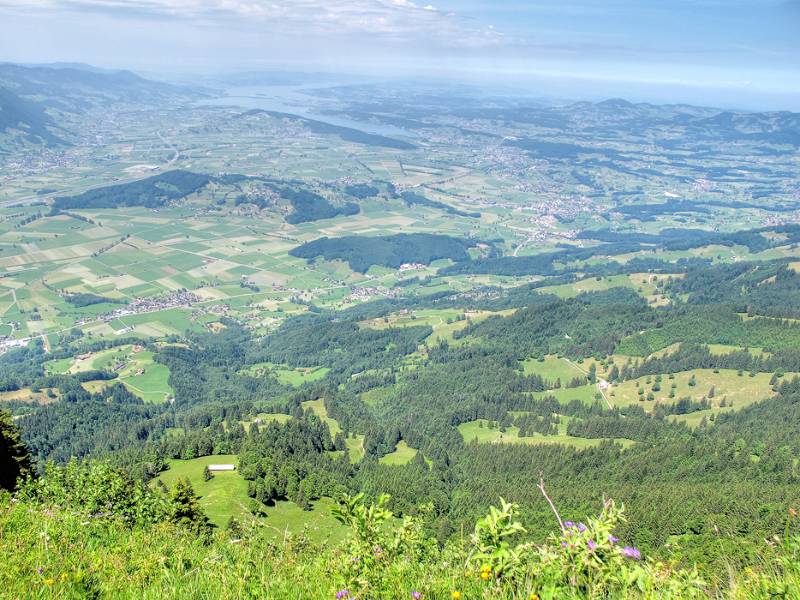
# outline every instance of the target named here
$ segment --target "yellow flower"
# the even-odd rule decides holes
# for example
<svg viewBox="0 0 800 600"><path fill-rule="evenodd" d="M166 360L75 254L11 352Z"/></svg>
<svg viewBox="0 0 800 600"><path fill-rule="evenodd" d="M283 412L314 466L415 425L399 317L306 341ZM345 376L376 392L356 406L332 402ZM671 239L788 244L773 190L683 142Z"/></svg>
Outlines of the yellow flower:
<svg viewBox="0 0 800 600"><path fill-rule="evenodd" d="M60 580L63 582L67 580L68 578L68 574L66 573L62 573L60 577Z"/></svg>
<svg viewBox="0 0 800 600"><path fill-rule="evenodd" d="M539 596L535 593L532 593L530 597L530 600L539 600Z"/></svg>
<svg viewBox="0 0 800 600"><path fill-rule="evenodd" d="M487 580L489 579L491 575L489 571L482 571L481 573L481 577L483 580Z"/></svg>
<svg viewBox="0 0 800 600"><path fill-rule="evenodd" d="M452 600L461 600L462 596L462 593L459 591L453 591L451 594L451 596Z"/></svg>
<svg viewBox="0 0 800 600"><path fill-rule="evenodd" d="M55 582L55 580L51 578L47 578L44 580L44 584L50 586L48 585L53 585Z"/></svg>
<svg viewBox="0 0 800 600"><path fill-rule="evenodd" d="M467 577L471 577L472 573L471 570L467 570L465 573L466 578Z"/></svg>

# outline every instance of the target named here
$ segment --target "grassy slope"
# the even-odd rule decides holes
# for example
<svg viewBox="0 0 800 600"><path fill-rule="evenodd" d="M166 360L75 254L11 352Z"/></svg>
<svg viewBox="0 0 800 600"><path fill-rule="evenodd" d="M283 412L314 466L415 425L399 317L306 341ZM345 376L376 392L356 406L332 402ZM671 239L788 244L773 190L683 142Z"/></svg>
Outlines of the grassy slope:
<svg viewBox="0 0 800 600"><path fill-rule="evenodd" d="M508 427L505 433L500 432L499 429L491 429L487 420L481 419L461 424L458 428L466 443L476 439L481 443L512 443L535 444L562 444L569 445L579 448L587 448L600 444L603 440L595 439L577 438L566 434L566 429L569 417L562 417L558 428L560 432L556 435L546 436L537 433L531 436L519 437L519 429L514 426ZM632 441L619 439L617 441L625 445L630 445Z"/></svg>
<svg viewBox="0 0 800 600"><path fill-rule="evenodd" d="M666 374L662 375L661 390L654 393L655 401L638 402L638 388L643 388L647 397L655 382L655 376L651 377L651 383L647 384L647 377L627 381L613 386L607 396L610 402L615 405L639 403L647 410L651 410L656 402L673 403L686 395L697 401L708 395L710 388L714 386L715 394L711 401L716 407L725 397L726 403L738 409L773 395L769 382L772 374L760 373L751 378L747 372L739 376L735 370L720 369L717 374L710 369L697 369L674 374L676 379L670 380ZM676 385L674 398L668 398L673 381ZM695 376L696 386L688 386L692 375Z"/></svg>
<svg viewBox="0 0 800 600"><path fill-rule="evenodd" d="M173 460L169 462L170 468L157 478L171 488L179 478L188 477L195 491L201 499L201 504L209 518L215 525L222 527L226 525L229 518L234 517L241 519L251 518L248 510L249 498L247 494L247 483L237 471L215 473L213 478L209 481L204 481L203 474L204 467L210 464L224 464L229 463L238 464L238 458L234 455L214 455L188 460Z"/></svg>
<svg viewBox="0 0 800 600"><path fill-rule="evenodd" d="M336 420L328 416L323 399L303 402L302 406L304 410L310 410L328 425L331 435L334 436L341 431L341 428ZM346 443L350 456L351 462L357 462L362 459L364 455L363 446L364 435L359 434L354 438L347 438Z"/></svg>
<svg viewBox="0 0 800 600"><path fill-rule="evenodd" d="M522 362L522 365L525 375L539 375L549 382L554 383L558 378L564 386L575 377L585 378L584 373L567 360L551 355L547 355L543 360L533 359L528 359Z"/></svg>
<svg viewBox="0 0 800 600"><path fill-rule="evenodd" d="M234 517L242 521L249 521L254 518L248 510L250 499L247 493L247 481L237 472L217 472L210 481L203 481L203 471L205 466L211 464L238 464L238 458L234 455L214 455L188 460L173 460L169 462L170 468L157 477L171 488L179 478L188 477L195 491L200 498L200 504L213 524L224 528L230 518ZM319 541L329 538L340 539L344 534L344 528L330 515L331 499L323 498L314 503L313 511L304 511L291 501L279 501L275 505L264 508L265 519L258 521L270 531L270 537L283 538L287 533L298 534L305 530L310 538Z"/></svg>
<svg viewBox="0 0 800 600"><path fill-rule="evenodd" d="M397 444L396 451L384 456L380 459L380 463L387 465L403 465L409 463L417 454L418 450L409 446L403 439Z"/></svg>

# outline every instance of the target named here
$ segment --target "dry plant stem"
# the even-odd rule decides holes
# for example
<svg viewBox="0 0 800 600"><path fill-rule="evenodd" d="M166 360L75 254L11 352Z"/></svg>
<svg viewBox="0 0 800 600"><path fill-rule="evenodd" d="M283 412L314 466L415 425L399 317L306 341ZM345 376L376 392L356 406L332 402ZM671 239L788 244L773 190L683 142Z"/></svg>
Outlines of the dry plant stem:
<svg viewBox="0 0 800 600"><path fill-rule="evenodd" d="M564 531L564 526L561 518L553 502L547 493L545 489L543 475L544 474L540 473L540 480L538 486L537 486L550 506L556 517L558 521L562 534Z"/></svg>

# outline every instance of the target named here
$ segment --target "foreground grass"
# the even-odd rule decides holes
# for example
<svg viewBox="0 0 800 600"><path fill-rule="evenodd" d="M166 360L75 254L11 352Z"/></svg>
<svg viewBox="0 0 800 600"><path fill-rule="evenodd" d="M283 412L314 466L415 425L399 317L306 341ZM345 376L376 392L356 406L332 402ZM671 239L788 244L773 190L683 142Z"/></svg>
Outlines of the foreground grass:
<svg viewBox="0 0 800 600"><path fill-rule="evenodd" d="M128 527L116 520L14 501L8 495L0 496L0 556L4 557L0 578L0 598L228 599L251 598L299 599L368 598L385 599L544 599L633 598L730 598L734 600L799 597L800 569L795 544L787 544L781 553L762 562L759 570L748 570L715 583L703 582L690 573L677 571L665 563L637 562L604 541L610 521L588 519L586 533L578 532L577 525L547 547L508 546L503 540L515 528L502 511L479 522L474 537L466 547L457 543L442 550L426 546L401 533L407 550L386 562L375 552L376 542L389 552L390 532L380 528L380 521L365 526L364 513L356 513L347 542L316 545L301 535L274 540L264 528L249 529L237 535L218 530L208 538L166 522ZM354 590L359 577L351 569L365 559L371 565L363 591L342 595L342 590ZM598 539L598 550L588 549L587 539ZM520 563L514 556L527 556L531 564ZM492 531L507 532L495 542ZM372 536L358 533L365 527ZM558 539L566 540L564 549Z"/></svg>

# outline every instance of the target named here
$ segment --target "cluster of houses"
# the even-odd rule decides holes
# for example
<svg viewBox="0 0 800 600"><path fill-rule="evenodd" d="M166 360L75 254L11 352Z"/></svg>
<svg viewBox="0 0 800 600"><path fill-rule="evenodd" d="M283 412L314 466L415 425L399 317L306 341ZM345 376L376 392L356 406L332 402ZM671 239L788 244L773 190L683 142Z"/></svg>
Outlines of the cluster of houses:
<svg viewBox="0 0 800 600"><path fill-rule="evenodd" d="M362 287L354 287L348 299L350 301L366 301L379 296L394 299L400 297L402 290L396 287L392 288Z"/></svg>

